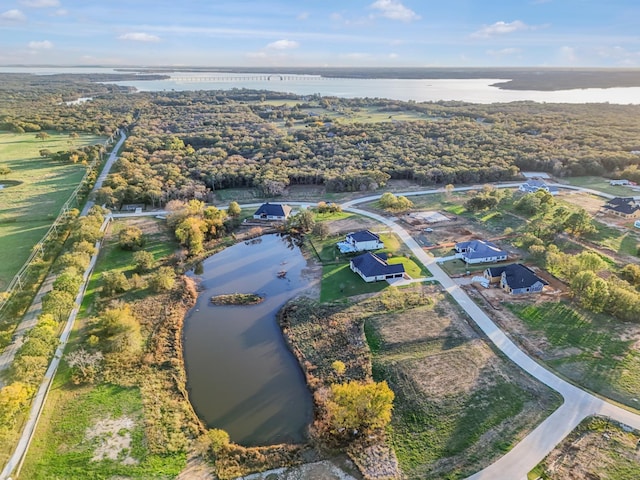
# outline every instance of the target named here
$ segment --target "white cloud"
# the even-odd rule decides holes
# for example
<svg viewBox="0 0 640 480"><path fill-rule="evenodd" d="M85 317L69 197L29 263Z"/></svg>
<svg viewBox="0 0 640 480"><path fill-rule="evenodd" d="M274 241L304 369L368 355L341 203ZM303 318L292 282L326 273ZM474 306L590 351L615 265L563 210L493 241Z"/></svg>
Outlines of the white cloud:
<svg viewBox="0 0 640 480"><path fill-rule="evenodd" d="M131 33L127 33L119 36L118 39L122 40L142 42L160 42L160 37L151 34L140 32L133 32Z"/></svg>
<svg viewBox="0 0 640 480"><path fill-rule="evenodd" d="M412 10L406 7L398 0L376 0L372 5L371 3L370 8L380 11L380 15L389 19L407 22L420 19L420 16Z"/></svg>
<svg viewBox="0 0 640 480"><path fill-rule="evenodd" d="M68 10L64 9L59 9L57 10L51 14L51 16L58 17L60 17L65 16L69 14Z"/></svg>
<svg viewBox="0 0 640 480"><path fill-rule="evenodd" d="M388 56L388 58L392 59L396 59L398 58L398 54L396 53L390 53Z"/></svg>
<svg viewBox="0 0 640 480"><path fill-rule="evenodd" d="M33 41L29 42L28 47L33 50L44 50L53 48L53 44L52 42L48 40L43 40L45 41Z"/></svg>
<svg viewBox="0 0 640 480"><path fill-rule="evenodd" d="M0 20L12 22L19 22L26 21L26 16L20 10L16 9L11 9L0 14Z"/></svg>
<svg viewBox="0 0 640 480"><path fill-rule="evenodd" d="M59 7L60 5L59 0L20 0L19 3L27 7L36 8L42 8Z"/></svg>
<svg viewBox="0 0 640 480"><path fill-rule="evenodd" d="M295 41L284 39L282 39L268 44L265 48L273 50L284 50L296 48L299 46L299 43Z"/></svg>
<svg viewBox="0 0 640 480"><path fill-rule="evenodd" d="M306 20L309 18L310 14L307 12L303 12L296 16L297 20Z"/></svg>
<svg viewBox="0 0 640 480"><path fill-rule="evenodd" d="M517 48L509 47L511 48L505 48L498 50L489 50L488 49L487 54L494 56L508 56L517 54L521 53L521 50Z"/></svg>
<svg viewBox="0 0 640 480"><path fill-rule="evenodd" d="M519 20L514 21L509 23L510 22L499 21L491 25L484 26L479 30L470 35L475 38L488 38L492 36L508 34L513 32L530 30L534 28Z"/></svg>
<svg viewBox="0 0 640 480"><path fill-rule="evenodd" d="M574 63L577 61L577 57L576 53L575 48L568 46L563 46L558 50L559 56L561 61L568 63Z"/></svg>

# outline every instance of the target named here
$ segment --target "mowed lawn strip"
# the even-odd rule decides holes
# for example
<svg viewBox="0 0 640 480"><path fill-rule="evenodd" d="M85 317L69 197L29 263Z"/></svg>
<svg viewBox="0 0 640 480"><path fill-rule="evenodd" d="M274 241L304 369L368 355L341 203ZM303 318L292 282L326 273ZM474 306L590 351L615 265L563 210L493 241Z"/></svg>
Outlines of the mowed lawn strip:
<svg viewBox="0 0 640 480"><path fill-rule="evenodd" d="M604 315L587 314L576 310L566 303L554 302L548 302L535 305L508 304L508 308L530 329L531 333L541 336L549 345L545 350L546 360L549 365L578 384L610 398L636 408L640 406L638 394L640 390L640 352L633 347L640 332L634 325L622 323Z"/></svg>
<svg viewBox="0 0 640 480"><path fill-rule="evenodd" d="M55 152L103 142L103 137L82 134L70 144L68 133L49 132L50 137L43 141L34 137L35 133L16 134L12 133L0 133L0 165L11 168L11 173L0 178L0 184L12 185L0 190L0 249L12 255L5 255L0 263L0 291L4 288L30 255L33 246L40 240L56 217L60 209L80 182L86 171L86 167L82 165L64 164L40 157L39 149L47 149Z"/></svg>
<svg viewBox="0 0 640 480"><path fill-rule="evenodd" d="M382 294L389 303L388 313L367 320L364 331L373 354L373 372L375 381L386 380L397 395L389 434L403 471L408 479L441 478L454 479L463 478L491 463L530 431L552 410L560 404L560 399L544 386L535 382L497 354L476 334L447 299L437 292L435 287L424 287L434 301L433 305L404 310L395 308L394 296L401 295L392 289Z"/></svg>

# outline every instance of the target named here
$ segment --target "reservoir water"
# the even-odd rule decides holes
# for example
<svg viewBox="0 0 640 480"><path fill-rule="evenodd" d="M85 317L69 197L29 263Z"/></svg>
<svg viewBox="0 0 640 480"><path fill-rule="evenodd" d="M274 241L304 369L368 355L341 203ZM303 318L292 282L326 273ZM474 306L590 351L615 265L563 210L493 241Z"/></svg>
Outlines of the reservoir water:
<svg viewBox="0 0 640 480"><path fill-rule="evenodd" d="M300 95L319 94L323 96L384 98L406 101L459 101L484 104L501 102L530 101L552 103L593 103L640 104L640 87L608 88L595 88L549 91L503 90L491 85L508 79L495 78L479 79L392 79L324 78L315 76L281 81L278 75L266 75L269 80L243 80L243 74L223 73L187 72L176 71L169 74L171 78L164 80L145 81L147 80L115 82L119 85L134 87L142 91L187 90L226 90L238 88L284 92ZM24 72L42 75L61 73L122 73L112 68L88 67L84 68L40 67L0 67L0 73ZM218 77L217 81L207 81L212 76Z"/></svg>
<svg viewBox="0 0 640 480"><path fill-rule="evenodd" d="M295 443L304 441L305 431L312 418L312 399L297 361L286 345L275 317L277 312L289 299L302 294L309 288L310 279L307 271L307 263L299 248L278 235L266 235L253 241L237 244L203 261L203 274L194 276L200 281L201 291L196 304L187 315L184 326L184 353L190 399L199 417L211 428L221 428L229 433L232 441L248 446L276 444L284 442ZM212 296L230 293L257 293L266 299L260 304L248 306L213 306L210 300ZM287 276L279 279L279 273L285 271Z"/></svg>

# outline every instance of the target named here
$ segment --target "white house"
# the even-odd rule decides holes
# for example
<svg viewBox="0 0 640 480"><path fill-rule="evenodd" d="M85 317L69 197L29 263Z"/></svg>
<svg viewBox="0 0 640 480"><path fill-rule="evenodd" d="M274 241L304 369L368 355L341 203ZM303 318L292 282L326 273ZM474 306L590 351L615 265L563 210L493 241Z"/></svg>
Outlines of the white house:
<svg viewBox="0 0 640 480"><path fill-rule="evenodd" d="M394 264L388 264L384 255L379 255L369 252L350 259L350 267L352 271L360 275L363 280L368 283L377 281L381 281L396 278L403 278L405 274L404 266L402 263Z"/></svg>
<svg viewBox="0 0 640 480"><path fill-rule="evenodd" d="M543 190L552 194L557 194L558 190L556 186L546 184L543 180L534 178L527 181L519 186L519 190L526 193L534 193L539 190Z"/></svg>
<svg viewBox="0 0 640 480"><path fill-rule="evenodd" d="M253 218L261 220L282 221L286 220L289 216L292 210L290 206L282 204L274 204L267 202L259 207L259 209L254 213Z"/></svg>
<svg viewBox="0 0 640 480"><path fill-rule="evenodd" d="M455 244L456 256L469 264L488 263L497 262L507 260L508 252L501 249L491 242L480 240L472 240L474 241L462 242Z"/></svg>
<svg viewBox="0 0 640 480"><path fill-rule="evenodd" d="M337 243L337 246L341 253L346 253L363 251L376 250L384 248L384 244L378 235L367 230L363 230L356 232L352 232L346 235L345 240Z"/></svg>
<svg viewBox="0 0 640 480"><path fill-rule="evenodd" d="M625 186L626 185L630 185L631 182L628 180L624 179L620 179L618 180L610 180L610 185L614 186L615 185Z"/></svg>

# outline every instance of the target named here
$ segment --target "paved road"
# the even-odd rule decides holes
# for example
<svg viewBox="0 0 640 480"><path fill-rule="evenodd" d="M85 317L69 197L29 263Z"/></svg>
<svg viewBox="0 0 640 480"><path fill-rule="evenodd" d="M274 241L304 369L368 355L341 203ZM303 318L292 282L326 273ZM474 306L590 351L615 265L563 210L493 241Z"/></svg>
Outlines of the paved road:
<svg viewBox="0 0 640 480"><path fill-rule="evenodd" d="M6 347L0 356L0 389L4 386L2 376L6 370L10 367L13 362L15 355L24 342L24 336L37 324L38 316L41 312L42 302L43 297L52 289L52 285L56 276L50 273L45 279L37 293L32 303L14 332L12 343Z"/></svg>
<svg viewBox="0 0 640 480"><path fill-rule="evenodd" d="M640 415L631 412L598 398L560 378L534 360L512 342L484 312L475 303L460 286L455 283L439 266L436 258L428 256L408 232L394 221L377 214L358 209L353 206L371 199L353 201L343 204L343 210L367 216L387 225L400 237L413 253L431 272L433 276L476 323L487 336L507 357L535 378L561 394L564 399L563 405L552 414L508 453L488 467L468 478L475 480L509 480L526 479L528 473L587 416L596 414L603 415L640 430Z"/></svg>
<svg viewBox="0 0 640 480"><path fill-rule="evenodd" d="M100 247L100 242L96 242L96 254L91 259L90 263L83 276L83 283L75 300L76 305L70 314L60 337L60 342L43 380L37 392L32 401L30 412L15 450L0 474L0 480L8 479L12 472L20 467L29 446L43 407L61 359L81 303L90 277L96 262ZM35 325L37 318L41 311L41 304L42 296L50 290L50 286L55 279L55 275L49 275L45 281L29 310L27 321L31 323L31 328ZM121 138L111 151L109 158L95 184L92 193L99 189L116 159L119 148L126 139L126 135L121 130ZM85 216L94 202L87 201L85 207L82 211L81 216ZM104 231L111 218L107 218L100 229ZM9 366L18 347L16 347L10 361L5 368ZM26 333L29 330L22 330Z"/></svg>
<svg viewBox="0 0 640 480"><path fill-rule="evenodd" d="M108 159L104 166L102 171L96 180L92 192L93 193L102 187L103 182L105 181L113 165L118 157L118 153L122 145L127 137L121 129L120 132L120 138L116 144L111 151ZM85 205L81 213L81 216L86 216L91 207L95 204L92 200L88 200Z"/></svg>

